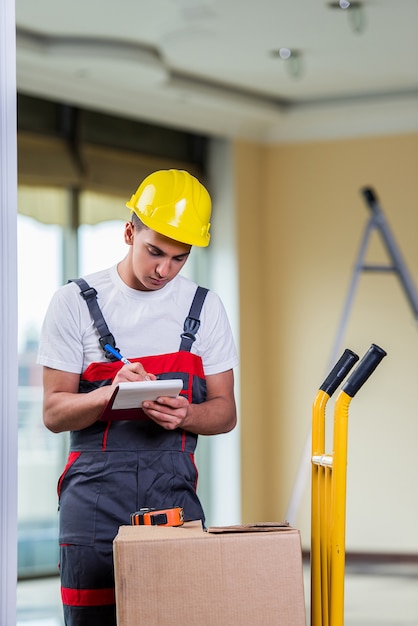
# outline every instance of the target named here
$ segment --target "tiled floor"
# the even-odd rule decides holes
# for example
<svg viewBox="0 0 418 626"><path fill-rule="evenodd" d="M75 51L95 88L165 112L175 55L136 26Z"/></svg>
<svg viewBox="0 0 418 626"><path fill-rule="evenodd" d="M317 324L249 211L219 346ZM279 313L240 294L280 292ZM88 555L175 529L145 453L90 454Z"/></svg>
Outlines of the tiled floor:
<svg viewBox="0 0 418 626"><path fill-rule="evenodd" d="M345 579L345 626L418 626L418 564L403 564L375 565L362 563L357 565L347 565ZM54 578L35 581L26 581L18 583L18 626L63 626L62 614L59 591L59 579ZM309 601L310 575L309 566L305 566L304 572L307 606L307 613L309 616Z"/></svg>

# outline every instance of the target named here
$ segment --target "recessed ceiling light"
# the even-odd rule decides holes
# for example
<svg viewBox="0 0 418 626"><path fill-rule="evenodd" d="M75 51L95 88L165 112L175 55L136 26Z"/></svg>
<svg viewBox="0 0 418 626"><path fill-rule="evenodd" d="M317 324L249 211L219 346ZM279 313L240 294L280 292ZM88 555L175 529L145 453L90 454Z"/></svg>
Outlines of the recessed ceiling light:
<svg viewBox="0 0 418 626"><path fill-rule="evenodd" d="M281 59L286 60L292 55L292 51L288 48L280 48L278 52L279 55Z"/></svg>
<svg viewBox="0 0 418 626"><path fill-rule="evenodd" d="M283 47L271 51L271 55L277 57L278 57L283 60L287 60L291 58L292 56L295 57L300 56L300 51L294 49Z"/></svg>
<svg viewBox="0 0 418 626"><path fill-rule="evenodd" d="M364 3L360 1L356 0L348 1L350 0L338 0L340 1L328 2L328 7L330 8L341 9L358 9L362 7Z"/></svg>

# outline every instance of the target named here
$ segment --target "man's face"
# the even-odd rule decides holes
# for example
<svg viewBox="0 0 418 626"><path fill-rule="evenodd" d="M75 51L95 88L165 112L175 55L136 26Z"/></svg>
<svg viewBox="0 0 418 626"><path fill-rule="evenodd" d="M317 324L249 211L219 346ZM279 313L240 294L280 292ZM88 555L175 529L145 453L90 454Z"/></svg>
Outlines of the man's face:
<svg viewBox="0 0 418 626"><path fill-rule="evenodd" d="M132 248L127 256L130 261L128 275L125 279L128 285L139 290L148 291L161 289L177 275L184 265L190 253L191 246L166 237L150 229L144 228L135 228L131 223L127 223L125 229L125 240Z"/></svg>

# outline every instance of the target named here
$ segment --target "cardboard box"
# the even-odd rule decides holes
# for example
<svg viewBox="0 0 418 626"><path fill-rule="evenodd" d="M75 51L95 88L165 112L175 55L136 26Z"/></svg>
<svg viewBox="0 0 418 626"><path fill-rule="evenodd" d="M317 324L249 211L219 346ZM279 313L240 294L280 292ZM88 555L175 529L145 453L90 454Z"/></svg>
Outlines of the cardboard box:
<svg viewBox="0 0 418 626"><path fill-rule="evenodd" d="M191 522L179 527L135 526L122 526L114 541L117 617L117 626L306 626L306 618L300 533L286 524L260 524L203 530L200 522Z"/></svg>

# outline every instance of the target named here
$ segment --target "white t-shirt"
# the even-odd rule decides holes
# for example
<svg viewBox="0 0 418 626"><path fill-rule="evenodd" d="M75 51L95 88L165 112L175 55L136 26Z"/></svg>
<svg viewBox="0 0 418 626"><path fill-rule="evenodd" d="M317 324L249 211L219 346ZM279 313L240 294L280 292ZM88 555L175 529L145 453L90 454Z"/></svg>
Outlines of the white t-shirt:
<svg viewBox="0 0 418 626"><path fill-rule="evenodd" d="M178 351L184 322L188 314L197 285L179 274L159 291L141 291L130 288L122 280L117 271L117 266L84 277L88 284L96 289L98 302L110 331L113 335L120 352L127 358L164 354ZM42 328L37 363L54 369L81 374L91 362L106 361L90 312L77 284L71 282L57 290L50 303ZM237 353L228 319L220 298L210 290L206 297L200 317L201 324L190 352L200 355L202 359L205 374L209 375L223 372L233 368L238 364Z"/></svg>

